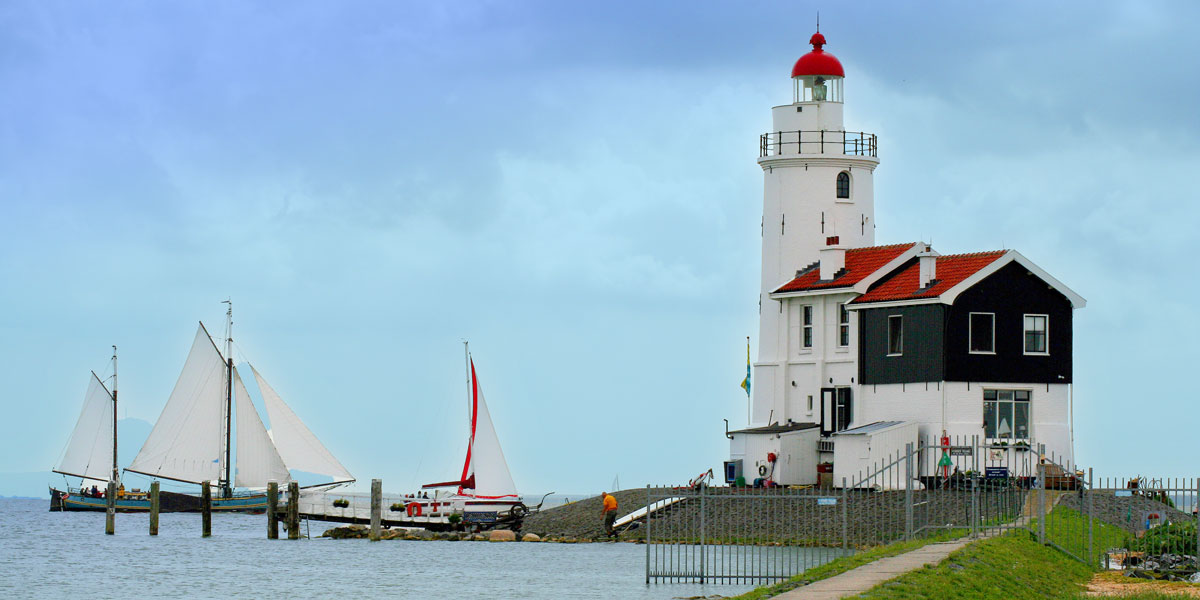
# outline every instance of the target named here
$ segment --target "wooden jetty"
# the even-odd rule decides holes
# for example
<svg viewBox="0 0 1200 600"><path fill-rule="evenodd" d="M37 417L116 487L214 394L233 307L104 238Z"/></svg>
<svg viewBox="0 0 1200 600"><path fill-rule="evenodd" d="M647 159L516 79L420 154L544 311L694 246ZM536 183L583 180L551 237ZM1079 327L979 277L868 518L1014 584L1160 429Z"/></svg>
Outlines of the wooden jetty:
<svg viewBox="0 0 1200 600"><path fill-rule="evenodd" d="M455 525L449 518L453 507L450 501L442 503L430 499L394 494L384 495L380 489L377 496L378 524L383 527L411 527L439 531L454 529ZM298 505L299 518L303 519L352 524L373 525L372 516L372 494L359 493L317 492L300 494ZM418 500L435 510L414 515L409 506ZM373 484L371 491L376 492Z"/></svg>

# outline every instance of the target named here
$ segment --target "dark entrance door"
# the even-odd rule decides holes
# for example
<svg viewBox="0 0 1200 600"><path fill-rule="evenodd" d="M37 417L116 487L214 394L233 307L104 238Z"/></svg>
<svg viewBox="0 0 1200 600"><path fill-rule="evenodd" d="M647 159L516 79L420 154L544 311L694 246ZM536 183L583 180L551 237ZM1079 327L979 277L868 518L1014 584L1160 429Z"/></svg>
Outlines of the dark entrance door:
<svg viewBox="0 0 1200 600"><path fill-rule="evenodd" d="M852 419L852 401L851 388L846 387L838 388L821 388L821 436L827 436L835 432L847 429Z"/></svg>

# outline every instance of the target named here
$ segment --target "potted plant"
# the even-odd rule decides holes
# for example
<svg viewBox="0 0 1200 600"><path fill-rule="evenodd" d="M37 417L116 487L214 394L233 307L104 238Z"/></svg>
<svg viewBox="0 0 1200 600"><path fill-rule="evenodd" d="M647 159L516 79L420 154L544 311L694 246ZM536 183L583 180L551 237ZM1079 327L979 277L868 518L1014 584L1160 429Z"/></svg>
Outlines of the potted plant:
<svg viewBox="0 0 1200 600"><path fill-rule="evenodd" d="M1018 452L1024 452L1029 451L1030 447L1029 443L1025 441L1019 441L1013 444L1014 450Z"/></svg>
<svg viewBox="0 0 1200 600"><path fill-rule="evenodd" d="M347 508L349 505L349 501L344 498L339 498L333 501L332 505L337 508Z"/></svg>

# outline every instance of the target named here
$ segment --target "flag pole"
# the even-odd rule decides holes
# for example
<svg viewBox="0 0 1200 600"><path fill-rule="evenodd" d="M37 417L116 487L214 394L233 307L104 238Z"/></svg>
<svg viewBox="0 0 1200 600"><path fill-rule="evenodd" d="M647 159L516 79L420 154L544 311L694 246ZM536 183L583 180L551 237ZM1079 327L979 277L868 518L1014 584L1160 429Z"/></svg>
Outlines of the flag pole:
<svg viewBox="0 0 1200 600"><path fill-rule="evenodd" d="M750 381L751 370L750 355L750 337L747 335L747 375L746 380L747 384L746 388L747 396L747 428L751 427L751 404Z"/></svg>

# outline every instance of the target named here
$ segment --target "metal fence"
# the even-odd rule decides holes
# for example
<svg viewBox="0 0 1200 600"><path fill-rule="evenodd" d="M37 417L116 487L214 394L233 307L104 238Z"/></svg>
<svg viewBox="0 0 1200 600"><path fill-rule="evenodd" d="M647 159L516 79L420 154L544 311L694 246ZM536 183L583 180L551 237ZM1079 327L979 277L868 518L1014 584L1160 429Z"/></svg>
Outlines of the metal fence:
<svg viewBox="0 0 1200 600"><path fill-rule="evenodd" d="M1079 469L1067 458L1054 455L1035 443L969 438L924 440L874 462L869 468L824 487L715 488L647 487L647 506L670 499L678 500L645 518L646 582L769 583L857 551L902 540L988 535L1010 530L1022 530L1094 568L1145 569L1183 579L1200 569L1196 548L1200 543L1195 506L1200 498L1200 479L1094 478L1092 471Z"/></svg>

